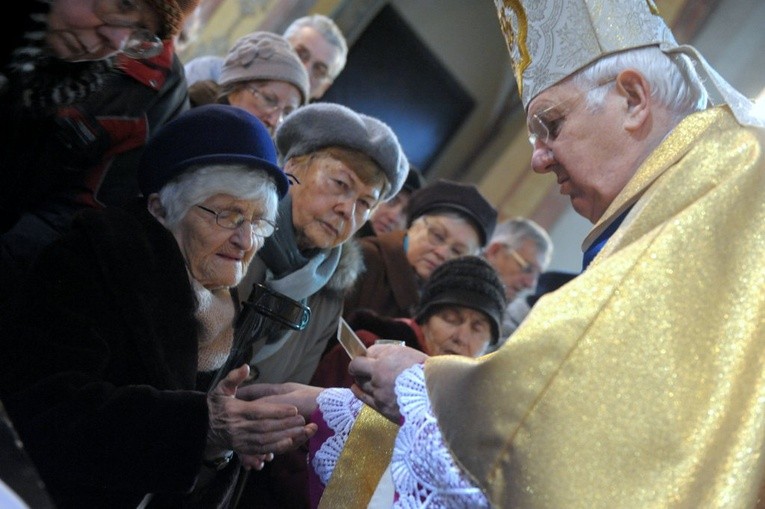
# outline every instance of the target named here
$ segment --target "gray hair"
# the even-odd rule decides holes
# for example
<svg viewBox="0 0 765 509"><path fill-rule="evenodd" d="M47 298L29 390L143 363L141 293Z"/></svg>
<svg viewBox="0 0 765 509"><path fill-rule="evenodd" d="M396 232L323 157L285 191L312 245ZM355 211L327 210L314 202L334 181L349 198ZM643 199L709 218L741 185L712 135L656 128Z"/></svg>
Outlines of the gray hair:
<svg viewBox="0 0 765 509"><path fill-rule="evenodd" d="M337 77L345 66L348 52L348 48L346 40L340 29L332 19L324 15L318 14L313 14L296 19L286 28L282 35L287 39L291 39L294 34L304 27L312 28L321 34L326 41L337 49L337 57L333 66L330 70L330 77L333 79Z"/></svg>
<svg viewBox="0 0 765 509"><path fill-rule="evenodd" d="M620 72L628 68L635 69L644 75L652 88L651 96L670 110L673 114L676 123L687 115L706 108L708 96L702 80L696 71L692 60L685 55L677 53L669 55L664 53L655 45L621 52L603 57L573 76L573 81L580 89L585 90L614 77ZM606 86L593 89L587 95L588 107L592 109L602 105L607 90Z"/></svg>
<svg viewBox="0 0 765 509"><path fill-rule="evenodd" d="M228 194L240 199L263 202L265 211L271 212L265 216L270 219L275 218L278 202L278 196L275 181L264 171L253 171L252 167L238 164L230 165L220 164L216 165L201 165L192 167L169 182L158 191L159 199L165 211L166 226L171 229L178 225L190 208L216 194Z"/></svg>
<svg viewBox="0 0 765 509"><path fill-rule="evenodd" d="M515 217L498 224L495 229L493 236L488 244L500 243L506 245L512 249L518 249L527 239L533 241L537 250L537 258L542 271L546 270L551 260L553 249L553 242L547 231L531 219L520 217Z"/></svg>

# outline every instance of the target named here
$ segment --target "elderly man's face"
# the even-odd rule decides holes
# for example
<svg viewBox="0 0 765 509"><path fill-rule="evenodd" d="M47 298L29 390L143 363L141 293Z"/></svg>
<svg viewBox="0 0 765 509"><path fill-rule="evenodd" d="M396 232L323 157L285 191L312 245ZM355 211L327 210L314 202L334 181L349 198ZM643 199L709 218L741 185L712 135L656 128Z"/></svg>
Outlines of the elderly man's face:
<svg viewBox="0 0 765 509"><path fill-rule="evenodd" d="M289 41L302 61L309 75L311 100L321 98L333 82L332 74L338 58L338 50L331 44L316 30L310 27L303 27L290 37Z"/></svg>
<svg viewBox="0 0 765 509"><path fill-rule="evenodd" d="M406 256L410 264L421 278L425 279L429 278L433 271L447 261L461 256L477 254L480 246L479 234L471 223L464 219L445 215L430 215L417 218L407 231L408 245Z"/></svg>
<svg viewBox="0 0 765 509"><path fill-rule="evenodd" d="M173 232L185 259L191 275L206 288L211 289L231 287L239 283L244 275L255 252L262 247L265 239L252 232L250 220L262 218L273 220L275 211L267 211L260 202L239 199L227 194L216 194L199 204L203 207L195 206L191 207ZM240 213L249 220L237 228L229 229L220 226L216 220L216 214L223 211L232 211Z"/></svg>
<svg viewBox="0 0 765 509"><path fill-rule="evenodd" d="M373 185L364 183L352 168L342 161L329 156L311 158L305 165L294 166L288 161L285 171L294 174L300 183L289 187L292 200L292 217L298 246L301 250L315 248L330 248L340 245L353 235L369 217L370 211L379 201L382 184Z"/></svg>
<svg viewBox="0 0 765 509"><path fill-rule="evenodd" d="M541 270L538 260L538 251L535 243L529 239L524 239L517 249L500 242L491 243L486 249L485 258L495 269L502 280L508 302L513 301L522 290L535 288Z"/></svg>
<svg viewBox="0 0 765 509"><path fill-rule="evenodd" d="M470 308L458 306L449 306L441 309L429 317L423 325L423 332L429 355L442 355L451 354L475 357L482 353L492 338L492 333L489 318L483 313Z"/></svg>
<svg viewBox="0 0 765 509"><path fill-rule="evenodd" d="M576 212L595 224L634 173L634 162L623 156L625 147L636 142L627 135L623 122L628 106L627 100L615 90L613 84L609 85L604 105L593 111L586 110L585 93L569 80L551 87L534 98L529 105L527 117L530 123L535 114L549 127L550 135L548 140L539 139L535 140L532 158L532 169L538 173L554 172L562 194L568 195Z"/></svg>

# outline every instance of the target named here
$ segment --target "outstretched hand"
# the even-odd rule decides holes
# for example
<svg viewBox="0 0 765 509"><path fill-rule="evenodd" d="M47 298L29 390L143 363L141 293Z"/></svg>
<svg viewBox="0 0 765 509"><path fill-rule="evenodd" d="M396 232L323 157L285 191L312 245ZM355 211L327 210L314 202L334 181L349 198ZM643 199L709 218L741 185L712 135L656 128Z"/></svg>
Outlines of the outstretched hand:
<svg viewBox="0 0 765 509"><path fill-rule="evenodd" d="M366 355L354 358L349 365L349 372L354 377L356 382L351 388L355 395L365 403L371 406L396 424L400 423L401 417L395 393L395 381L399 374L406 369L416 364L424 362L428 356L424 353L411 348L392 345L372 345L367 351Z"/></svg>
<svg viewBox="0 0 765 509"><path fill-rule="evenodd" d="M253 384L240 388L236 396L241 399L252 400L258 399L258 401L293 405L298 408L298 413L306 419L308 419L317 406L316 399L323 388L298 383L290 382L291 383L273 384Z"/></svg>
<svg viewBox="0 0 765 509"><path fill-rule="evenodd" d="M239 454L245 467L257 468L270 458L269 453L282 453L296 448L314 435L318 427L314 424L307 424L295 405L271 401L241 399L237 397L238 390L249 374L249 366L243 365L227 374L207 396L209 415L208 449L233 450Z"/></svg>

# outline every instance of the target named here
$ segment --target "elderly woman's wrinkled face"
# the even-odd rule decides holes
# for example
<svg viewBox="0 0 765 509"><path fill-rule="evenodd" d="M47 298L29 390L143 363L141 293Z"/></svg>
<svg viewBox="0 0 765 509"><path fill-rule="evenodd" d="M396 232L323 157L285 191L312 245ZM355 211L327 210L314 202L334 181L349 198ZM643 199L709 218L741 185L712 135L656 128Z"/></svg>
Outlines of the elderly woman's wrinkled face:
<svg viewBox="0 0 765 509"><path fill-rule="evenodd" d="M254 254L263 246L265 239L254 232L253 222L262 218L273 222L275 211L266 211L261 203L248 200L239 199L227 194L216 194L201 203L191 207L176 228L172 230L182 252L191 275L206 288L213 289L235 286L241 281ZM226 211L240 213L246 219L241 226L231 229L218 225L217 214Z"/></svg>
<svg viewBox="0 0 765 509"><path fill-rule="evenodd" d="M228 96L229 103L247 111L259 118L265 125L273 137L276 130L283 122L286 117L301 105L301 94L297 87L286 81L262 80L248 83L231 92Z"/></svg>
<svg viewBox="0 0 765 509"><path fill-rule="evenodd" d="M78 0L56 0L51 3L51 7L48 17L48 30L46 34L46 41L56 56L66 61L100 60L125 49L129 51L133 43L149 44L155 47L154 53L161 50L161 44L155 35L160 30L160 18L156 11L144 0L92 0L85 2Z"/></svg>
<svg viewBox="0 0 765 509"><path fill-rule="evenodd" d="M473 225L465 219L457 217L442 215L432 215L418 217L407 231L408 245L406 256L410 264L421 278L425 279L429 278L433 271L447 261L461 256L477 254L480 246L478 233Z"/></svg>
<svg viewBox="0 0 765 509"><path fill-rule="evenodd" d="M488 317L483 313L470 308L459 306L448 306L441 309L429 317L422 325L423 332L429 355L457 354L472 357L476 357L482 354L492 337L491 325Z"/></svg>
<svg viewBox="0 0 765 509"><path fill-rule="evenodd" d="M377 203L380 197L382 184L373 185L364 183L352 168L345 163L332 157L319 157L311 159L306 165L293 168L289 162L284 171L296 174L300 183L289 188L292 199L292 219L298 246L301 250L315 248L332 248L341 244L350 238L368 218L371 210Z"/></svg>

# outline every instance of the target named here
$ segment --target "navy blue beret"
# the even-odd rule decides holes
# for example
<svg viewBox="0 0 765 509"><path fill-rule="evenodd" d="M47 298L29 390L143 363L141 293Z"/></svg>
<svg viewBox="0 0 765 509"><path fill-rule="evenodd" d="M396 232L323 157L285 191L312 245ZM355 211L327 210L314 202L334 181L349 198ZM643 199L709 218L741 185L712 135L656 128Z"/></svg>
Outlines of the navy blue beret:
<svg viewBox="0 0 765 509"><path fill-rule="evenodd" d="M228 105L211 104L198 107L185 112L163 126L147 142L139 164L138 177L139 188L144 196L157 192L166 184L193 165L239 164L266 171L274 179L280 198L286 196L290 183L278 164L275 146L267 129L257 117L242 109Z"/></svg>

